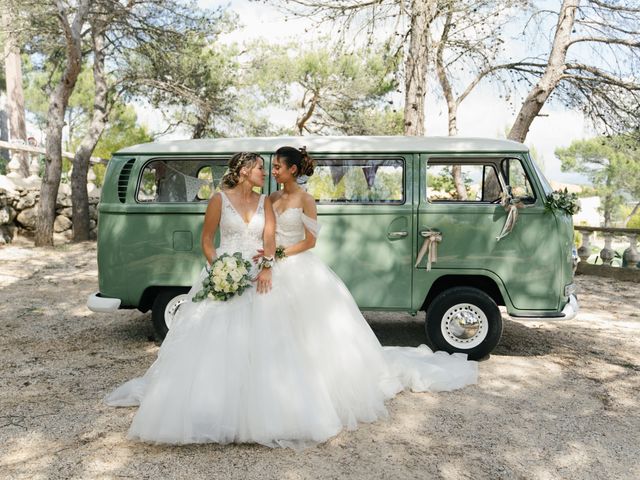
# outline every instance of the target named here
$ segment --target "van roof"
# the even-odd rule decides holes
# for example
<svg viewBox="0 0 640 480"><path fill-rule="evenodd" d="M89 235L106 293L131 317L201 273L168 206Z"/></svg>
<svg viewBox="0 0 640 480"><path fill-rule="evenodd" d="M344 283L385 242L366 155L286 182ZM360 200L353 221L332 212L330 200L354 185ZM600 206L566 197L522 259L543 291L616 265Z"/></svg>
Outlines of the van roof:
<svg viewBox="0 0 640 480"><path fill-rule="evenodd" d="M280 137L224 138L179 140L145 143L121 149L117 154L189 154L234 153L240 151L265 152L273 152L282 146L306 147L310 153L341 152L384 153L409 152L449 153L456 152L525 152L529 150L524 144L508 140L465 137L435 137L381 136L286 136Z"/></svg>

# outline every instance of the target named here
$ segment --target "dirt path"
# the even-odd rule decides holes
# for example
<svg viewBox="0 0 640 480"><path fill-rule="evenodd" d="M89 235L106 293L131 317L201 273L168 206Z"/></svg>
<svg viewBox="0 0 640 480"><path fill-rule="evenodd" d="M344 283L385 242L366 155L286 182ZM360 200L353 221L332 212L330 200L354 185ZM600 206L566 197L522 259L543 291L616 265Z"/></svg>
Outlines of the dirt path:
<svg viewBox="0 0 640 480"><path fill-rule="evenodd" d="M636 478L640 438L640 285L592 277L578 277L582 313L572 322L542 324L506 321L503 340L492 356L481 363L479 384L457 392L434 394L402 393L388 404L391 418L344 433L324 444L300 453L251 445L166 447L127 442L125 434L136 409L113 409L102 404L101 398L119 383L143 373L154 359L157 351L148 314L131 311L97 315L85 309L86 296L97 289L96 244L85 244L38 250L25 243L0 248L0 478L33 479L64 478L195 478L288 479L343 478L381 479L428 478L459 479L629 479ZM421 320L407 315L371 314L367 317L384 345L416 345L424 341Z"/></svg>

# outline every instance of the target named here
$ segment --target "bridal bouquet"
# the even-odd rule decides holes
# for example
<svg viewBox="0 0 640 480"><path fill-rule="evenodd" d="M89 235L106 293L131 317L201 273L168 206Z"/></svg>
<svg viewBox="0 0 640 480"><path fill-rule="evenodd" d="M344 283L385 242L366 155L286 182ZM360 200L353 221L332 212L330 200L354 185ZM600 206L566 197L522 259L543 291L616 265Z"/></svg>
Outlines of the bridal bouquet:
<svg viewBox="0 0 640 480"><path fill-rule="evenodd" d="M215 259L212 264L205 279L202 281L203 289L196 293L193 298L193 302L198 302L208 298L221 301L226 301L236 295L241 295L245 290L251 286L251 279L249 272L251 265L249 261L245 260L239 252L232 254L225 253Z"/></svg>

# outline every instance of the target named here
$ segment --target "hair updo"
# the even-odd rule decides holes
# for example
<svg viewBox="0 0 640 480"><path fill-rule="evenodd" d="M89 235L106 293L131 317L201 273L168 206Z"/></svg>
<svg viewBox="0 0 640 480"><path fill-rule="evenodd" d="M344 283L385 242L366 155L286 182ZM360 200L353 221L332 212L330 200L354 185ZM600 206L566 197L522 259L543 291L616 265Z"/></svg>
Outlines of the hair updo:
<svg viewBox="0 0 640 480"><path fill-rule="evenodd" d="M240 183L240 173L243 168L252 169L261 157L261 156L256 153L248 152L241 152L234 155L229 161L227 171L221 180L222 187L228 188L232 188L236 186Z"/></svg>
<svg viewBox="0 0 640 480"><path fill-rule="evenodd" d="M295 175L296 177L305 176L312 176L314 172L315 162L308 154L305 147L301 147L300 149L288 146L280 147L276 152L276 157L284 161L288 167L296 166L297 170Z"/></svg>

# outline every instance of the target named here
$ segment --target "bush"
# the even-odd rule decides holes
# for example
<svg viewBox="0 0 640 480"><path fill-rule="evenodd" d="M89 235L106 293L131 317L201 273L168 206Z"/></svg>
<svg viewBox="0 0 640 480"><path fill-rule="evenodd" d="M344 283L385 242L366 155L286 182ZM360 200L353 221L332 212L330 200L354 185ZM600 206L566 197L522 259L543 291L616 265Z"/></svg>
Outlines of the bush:
<svg viewBox="0 0 640 480"><path fill-rule="evenodd" d="M640 229L640 213L637 213L630 219L626 226L626 228L635 229Z"/></svg>

